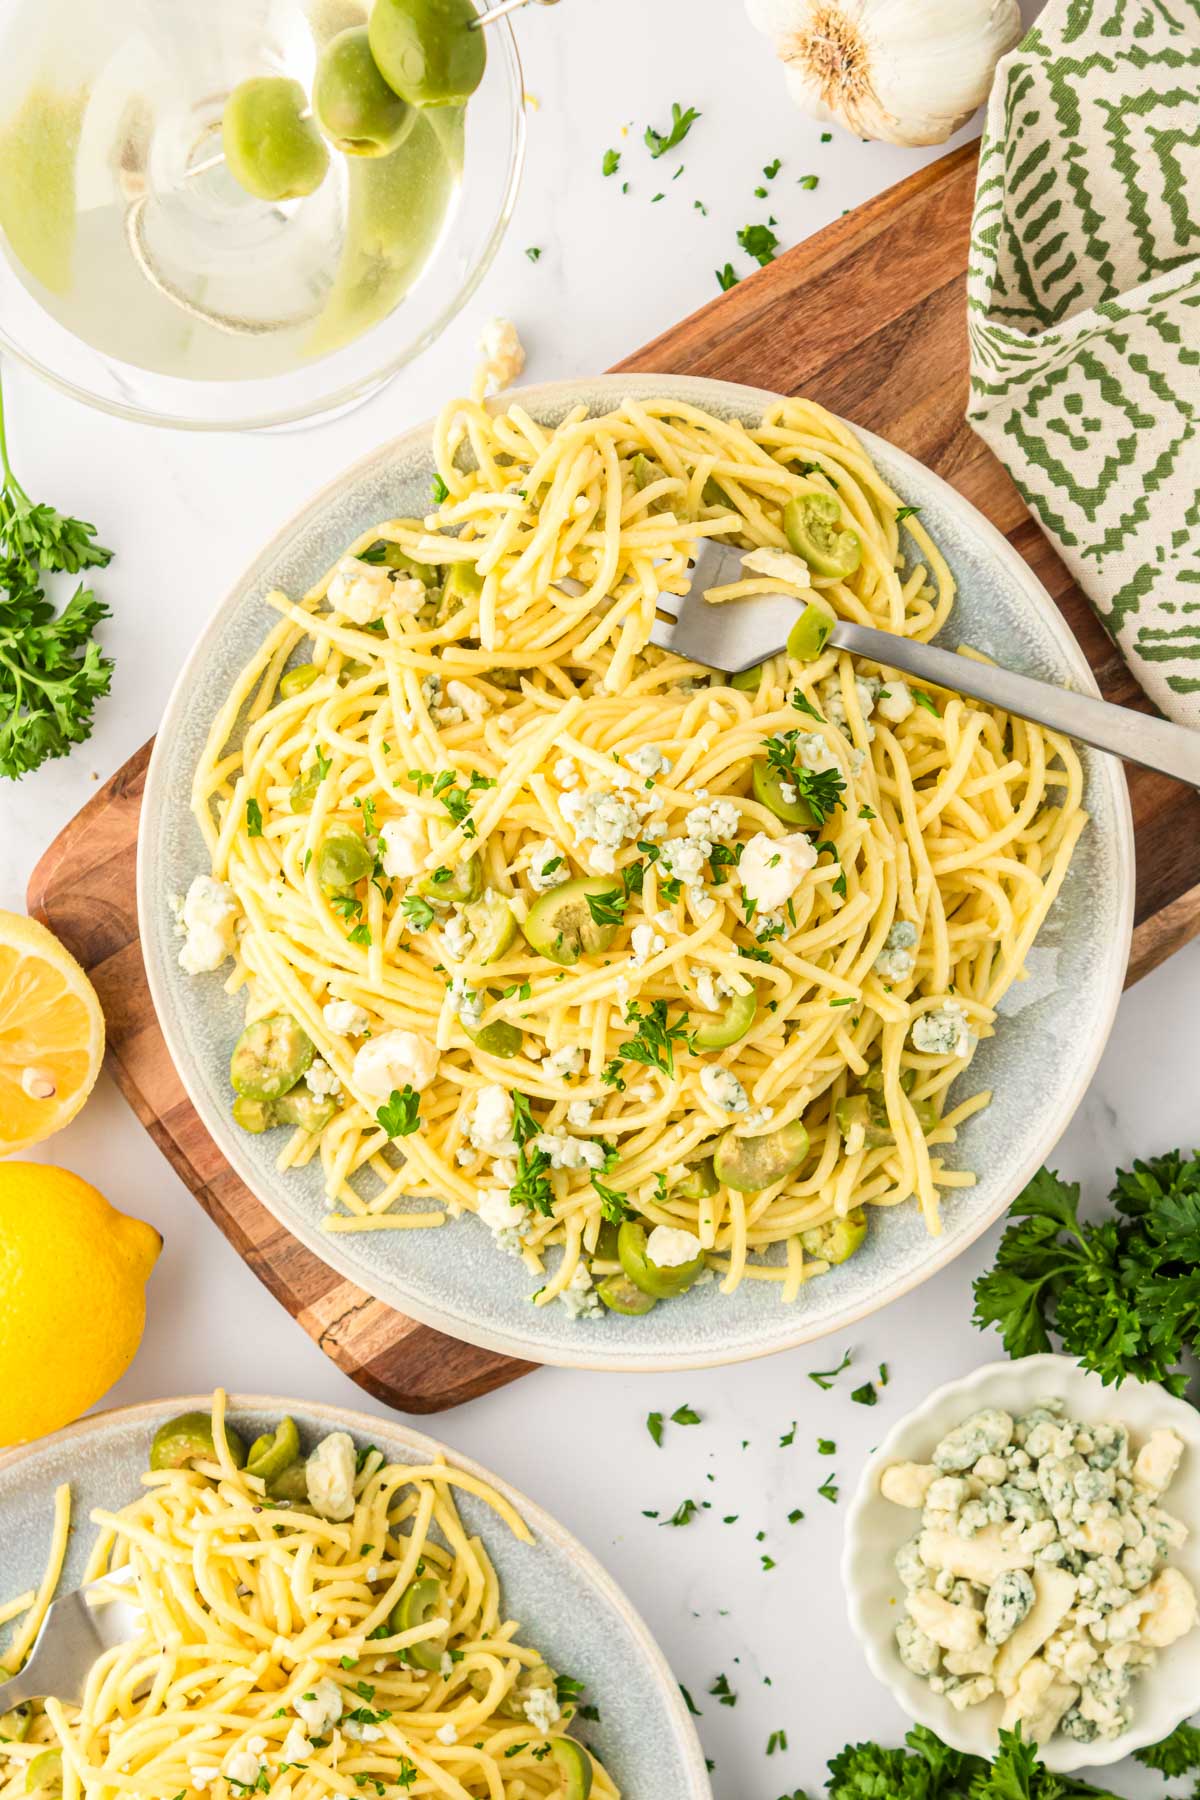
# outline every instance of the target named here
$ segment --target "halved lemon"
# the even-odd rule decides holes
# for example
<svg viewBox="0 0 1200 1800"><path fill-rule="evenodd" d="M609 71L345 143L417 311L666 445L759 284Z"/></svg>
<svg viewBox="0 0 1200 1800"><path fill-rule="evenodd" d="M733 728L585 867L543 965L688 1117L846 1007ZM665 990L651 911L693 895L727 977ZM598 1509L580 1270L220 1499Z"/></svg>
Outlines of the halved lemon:
<svg viewBox="0 0 1200 1800"><path fill-rule="evenodd" d="M59 1131L79 1111L95 1083L103 1057L105 1033L103 1014L96 994L81 966L49 930L30 918L0 910L0 1156L25 1149Z"/></svg>

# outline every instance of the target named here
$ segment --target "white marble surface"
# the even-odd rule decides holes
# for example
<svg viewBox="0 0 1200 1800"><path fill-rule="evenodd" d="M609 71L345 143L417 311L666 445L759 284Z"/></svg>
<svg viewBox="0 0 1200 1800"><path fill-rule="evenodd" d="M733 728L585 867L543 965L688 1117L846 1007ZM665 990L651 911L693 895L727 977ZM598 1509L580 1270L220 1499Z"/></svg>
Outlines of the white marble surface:
<svg viewBox="0 0 1200 1800"><path fill-rule="evenodd" d="M529 344L532 380L600 369L708 299L727 256L745 271L733 234L768 210L752 196L764 163L784 158L769 201L787 245L916 168L923 155L821 134L788 105L769 53L734 0L574 0L519 22L530 90L542 104L531 120L529 168L515 224L480 296L425 361L355 415L312 432L252 439L167 435L87 414L13 367L5 370L11 445L29 491L94 519L119 555L102 583L116 615L107 633L118 676L91 743L17 786L0 787L0 905L19 908L36 857L103 778L148 737L195 632L240 568L305 495L364 450L429 413L469 373L475 336L490 313L510 313ZM882 1427L943 1379L997 1353L970 1325L970 1279L993 1249L995 1232L939 1279L841 1341L738 1369L658 1379L543 1371L434 1423L454 1443L536 1495L604 1559L638 1604L703 1711L699 1722L720 1800L771 1800L800 1786L818 1792L823 1761L850 1738L897 1741L906 1723L869 1675L845 1627L837 1574L841 1513L815 1490L833 1472L845 1494ZM200 1211L104 1077L81 1118L43 1150L164 1232L142 1351L110 1402L198 1390L215 1382L373 1408L269 1298ZM1196 1139L1192 1083L1200 1008L1200 946L1128 995L1097 1077L1055 1160L1101 1196L1116 1164ZM651 163L639 140L644 124L667 122L672 98L704 113L679 157ZM671 1428L661 1451L644 1431L645 1415L689 1401L704 1417L699 1428ZM687 1496L713 1505L687 1529L662 1532L641 1509L671 1510ZM886 1358L892 1382L874 1412L850 1403L849 1391ZM851 1347L855 1368L823 1394L805 1376L835 1363ZM630 195L598 172L607 145L622 147ZM1157 1791L1157 1777L1121 1770L1112 1783L1130 1796ZM732 1709L705 1692L722 1671L740 1697ZM786 1728L789 1751L765 1758L769 1733ZM817 1457L817 1435L837 1441L835 1457ZM815 193L796 185L809 172L821 176ZM795 1445L778 1445L795 1418Z"/></svg>

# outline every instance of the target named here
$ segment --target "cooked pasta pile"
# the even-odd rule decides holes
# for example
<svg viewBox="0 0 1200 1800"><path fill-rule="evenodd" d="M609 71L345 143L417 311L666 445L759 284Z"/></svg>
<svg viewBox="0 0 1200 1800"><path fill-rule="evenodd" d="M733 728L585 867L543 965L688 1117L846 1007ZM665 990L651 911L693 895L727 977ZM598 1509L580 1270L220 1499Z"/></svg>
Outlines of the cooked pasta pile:
<svg viewBox="0 0 1200 1800"><path fill-rule="evenodd" d="M480 1480L439 1460L425 1466L388 1463L376 1448L357 1456L350 1436L336 1432L316 1447L323 1507L271 1500L271 1484L235 1466L218 1391L212 1417L211 1457L145 1475L145 1494L118 1512L93 1511L101 1532L84 1579L119 1572L110 1592L141 1607L145 1626L133 1640L100 1654L79 1704L33 1702L0 1745L0 1800L23 1800L28 1791L69 1800L127 1795L232 1800L261 1791L276 1800L317 1800L331 1794L415 1794L488 1800L560 1800L564 1793L591 1793L593 1800L618 1800L618 1791L597 1760L566 1734L580 1684L553 1672L505 1614L495 1571L480 1538L467 1534L455 1506L455 1488L482 1497L514 1535L531 1542L527 1527L504 1498ZM22 1662L59 1580L68 1536L70 1497L59 1489L53 1548L41 1591L0 1610L0 1618L30 1608L5 1658L14 1669ZM348 1458L345 1505L338 1484L338 1456Z"/></svg>
<svg viewBox="0 0 1200 1800"><path fill-rule="evenodd" d="M520 408L454 401L437 427L437 510L372 527L306 596L270 595L280 617L216 718L193 788L235 970L250 1020L271 1020L247 1050L295 1084L290 1102L243 1098L242 1124L293 1123L280 1166L321 1158L332 1232L413 1229L473 1210L543 1279L536 1301L598 1312L596 1290L626 1312L715 1274L726 1293L748 1278L780 1284L785 1299L857 1245L863 1209L916 1200L936 1233L942 1194L974 1180L944 1154L985 1094L947 1101L1051 906L1084 823L1080 762L1068 740L947 692L928 694L830 649L803 663L781 654L737 681L647 645L658 593L685 591L690 545L704 535L767 551L715 604L771 590L910 637L929 638L948 621L954 584L939 551L843 424L805 400L778 401L752 431L671 399L541 426ZM816 549L799 561L787 504L816 522ZM820 574L829 542L852 569Z"/></svg>

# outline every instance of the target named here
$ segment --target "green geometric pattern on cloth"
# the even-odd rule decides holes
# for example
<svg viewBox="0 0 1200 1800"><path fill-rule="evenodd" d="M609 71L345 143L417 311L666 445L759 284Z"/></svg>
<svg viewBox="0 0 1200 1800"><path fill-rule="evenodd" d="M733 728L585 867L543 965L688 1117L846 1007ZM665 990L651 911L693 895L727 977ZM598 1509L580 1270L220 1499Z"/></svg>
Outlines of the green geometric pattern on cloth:
<svg viewBox="0 0 1200 1800"><path fill-rule="evenodd" d="M1052 0L1020 45L1000 63L990 98L977 184L968 286L971 386L968 420L1006 466L1030 508L1071 569L1149 696L1165 713L1200 727L1200 0Z"/></svg>

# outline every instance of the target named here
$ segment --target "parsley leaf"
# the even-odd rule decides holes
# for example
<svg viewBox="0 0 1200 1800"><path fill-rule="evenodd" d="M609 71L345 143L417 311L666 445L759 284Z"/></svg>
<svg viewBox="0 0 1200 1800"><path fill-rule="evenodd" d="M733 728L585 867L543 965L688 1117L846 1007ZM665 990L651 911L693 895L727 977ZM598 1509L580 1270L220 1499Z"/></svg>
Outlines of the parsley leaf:
<svg viewBox="0 0 1200 1800"><path fill-rule="evenodd" d="M637 1002L631 1002L626 1011L626 1020L637 1028L634 1036L624 1043L602 1073L601 1081L622 1091L625 1084L619 1068L620 1062L632 1062L659 1069L671 1079L675 1078L674 1044L687 1037L685 1026L687 1012L681 1012L674 1024L668 1023L668 1001L661 999L652 1002L649 1011L644 1013Z"/></svg>
<svg viewBox="0 0 1200 1800"><path fill-rule="evenodd" d="M1179 1777L1200 1768L1200 1729L1183 1722L1168 1737L1157 1744L1133 1752L1134 1759L1168 1778Z"/></svg>
<svg viewBox="0 0 1200 1800"><path fill-rule="evenodd" d="M767 224L753 224L742 228L736 233L738 244L762 266L765 266L774 260L780 240Z"/></svg>
<svg viewBox="0 0 1200 1800"><path fill-rule="evenodd" d="M915 688L910 690L913 701L935 716L940 717L940 711L936 703L928 693Z"/></svg>
<svg viewBox="0 0 1200 1800"><path fill-rule="evenodd" d="M604 152L602 160L602 173L606 178L615 174L619 167L621 159L621 151L610 148Z"/></svg>
<svg viewBox="0 0 1200 1800"><path fill-rule="evenodd" d="M737 1703L738 1695L731 1687L725 1674L720 1672L708 1690L709 1695L716 1697L721 1705L733 1708Z"/></svg>
<svg viewBox="0 0 1200 1800"><path fill-rule="evenodd" d="M632 1216L625 1192L611 1187L599 1180L594 1170L590 1177L592 1186L600 1198L602 1215L609 1222L619 1225Z"/></svg>
<svg viewBox="0 0 1200 1800"><path fill-rule="evenodd" d="M597 894L587 893L585 898L592 921L599 926L618 926L623 923L629 894L623 894L620 889L614 888Z"/></svg>
<svg viewBox="0 0 1200 1800"><path fill-rule="evenodd" d="M702 115L692 106L684 111L677 102L672 104L672 124L668 133L660 133L651 126L647 126L643 138L653 158L658 159L668 150L675 147L685 139L694 123Z"/></svg>
<svg viewBox="0 0 1200 1800"><path fill-rule="evenodd" d="M731 263L727 261L723 268L714 271L719 286L722 292L728 291L740 282L740 277L735 271Z"/></svg>
<svg viewBox="0 0 1200 1800"><path fill-rule="evenodd" d="M696 1503L690 1499L686 1499L681 1502L672 1516L666 1520L660 1522L660 1526L683 1526L690 1522L699 1510Z"/></svg>
<svg viewBox="0 0 1200 1800"><path fill-rule="evenodd" d="M247 838L261 838L263 834L263 823L260 805L256 799L251 798L246 801L245 811Z"/></svg>
<svg viewBox="0 0 1200 1800"><path fill-rule="evenodd" d="M434 921L435 915L432 905L420 895L409 895L402 901L401 910L404 917L415 930L422 931L428 930Z"/></svg>
<svg viewBox="0 0 1200 1800"><path fill-rule="evenodd" d="M107 566L113 553L95 542L95 527L31 500L11 469L4 429L3 404L0 396L0 751L0 776L18 779L50 758L60 757L92 734L94 702L109 692L114 663L103 655L92 633L110 611L82 584L59 614L45 596L41 577L46 573L77 573L86 568Z"/></svg>
<svg viewBox="0 0 1200 1800"><path fill-rule="evenodd" d="M851 1351L846 1351L841 1362L835 1369L821 1372L809 1372L808 1378L821 1388L827 1390L832 1387L834 1379L842 1373L851 1363Z"/></svg>
<svg viewBox="0 0 1200 1800"><path fill-rule="evenodd" d="M431 486L432 497L435 504L442 505L449 497L450 491L447 485L439 474L434 477Z"/></svg>
<svg viewBox="0 0 1200 1800"><path fill-rule="evenodd" d="M387 1102L378 1108L376 1115L378 1122L390 1139L411 1135L420 1127L419 1113L420 1097L411 1085L406 1084L402 1091L393 1090Z"/></svg>
<svg viewBox="0 0 1200 1800"><path fill-rule="evenodd" d="M698 1425L701 1421L700 1415L689 1405L683 1404L670 1415L672 1422L681 1425Z"/></svg>
<svg viewBox="0 0 1200 1800"><path fill-rule="evenodd" d="M900 507L895 514L896 522L900 523L912 516L919 515L922 509L920 505L916 506L905 505Z"/></svg>
<svg viewBox="0 0 1200 1800"><path fill-rule="evenodd" d="M654 1410L647 1415L646 1424L647 1429L653 1440L658 1447L662 1447L663 1437L663 1413Z"/></svg>

